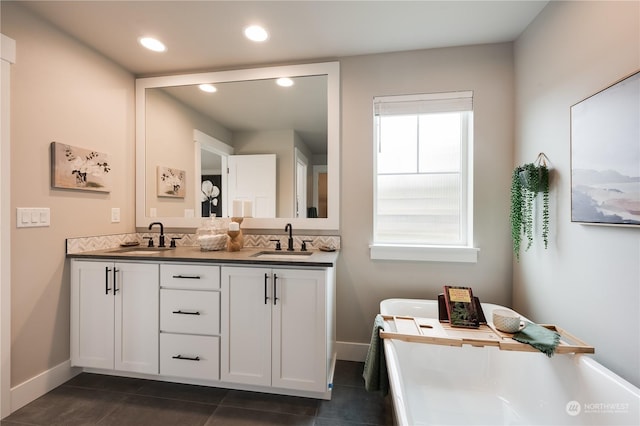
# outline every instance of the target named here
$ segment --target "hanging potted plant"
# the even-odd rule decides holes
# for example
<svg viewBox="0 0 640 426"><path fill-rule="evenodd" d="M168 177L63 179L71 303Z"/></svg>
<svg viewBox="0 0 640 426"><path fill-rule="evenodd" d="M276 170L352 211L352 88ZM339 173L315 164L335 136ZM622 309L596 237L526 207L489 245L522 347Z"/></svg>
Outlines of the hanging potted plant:
<svg viewBox="0 0 640 426"><path fill-rule="evenodd" d="M544 154L540 153L535 163L530 163L517 167L513 170L511 188L511 202L510 219L514 253L519 261L520 249L523 236L527 239L526 251L531 247L533 240L534 216L535 200L538 193L542 193L543 204L542 209L542 236L545 250L548 246L549 220L549 171L547 167Z"/></svg>

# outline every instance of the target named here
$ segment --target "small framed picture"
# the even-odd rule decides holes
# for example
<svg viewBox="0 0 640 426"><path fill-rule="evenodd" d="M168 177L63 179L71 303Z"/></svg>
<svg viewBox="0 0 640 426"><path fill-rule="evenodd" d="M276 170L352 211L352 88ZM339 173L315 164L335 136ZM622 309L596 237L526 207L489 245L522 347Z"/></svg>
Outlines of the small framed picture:
<svg viewBox="0 0 640 426"><path fill-rule="evenodd" d="M51 152L51 186L54 188L104 192L110 192L110 178L111 166L107 154L56 142L52 142L50 146Z"/></svg>
<svg viewBox="0 0 640 426"><path fill-rule="evenodd" d="M186 172L183 170L161 166L157 166L157 197L185 198L186 189L185 178Z"/></svg>

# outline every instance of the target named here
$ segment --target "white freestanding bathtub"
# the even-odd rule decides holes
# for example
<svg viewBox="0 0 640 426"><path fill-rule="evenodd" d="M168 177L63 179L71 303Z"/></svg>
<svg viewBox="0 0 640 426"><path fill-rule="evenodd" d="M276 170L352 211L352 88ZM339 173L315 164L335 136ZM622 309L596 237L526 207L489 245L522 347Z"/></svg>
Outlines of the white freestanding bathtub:
<svg viewBox="0 0 640 426"><path fill-rule="evenodd" d="M496 347L455 347L384 339L384 347L396 423L400 425L593 425L640 425L640 390L586 355L580 354L557 354L550 358L539 352L502 351ZM438 318L437 300L389 299L381 302L379 311L385 315L402 315L429 318ZM482 303L486 319L491 322L492 311L503 306ZM393 331L391 323L387 323L384 328Z"/></svg>

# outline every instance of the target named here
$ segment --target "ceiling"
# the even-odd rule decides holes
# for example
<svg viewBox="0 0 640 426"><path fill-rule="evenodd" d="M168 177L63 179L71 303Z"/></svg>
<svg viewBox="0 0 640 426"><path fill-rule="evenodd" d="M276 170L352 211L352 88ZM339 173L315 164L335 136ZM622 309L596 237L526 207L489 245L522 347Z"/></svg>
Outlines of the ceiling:
<svg viewBox="0 0 640 426"><path fill-rule="evenodd" d="M138 76L145 76L180 72L188 70L210 70L251 65L290 62L387 52L514 41L544 7L548 1L310 1L27 1L25 6ZM269 40L259 45L244 39L242 31L249 24L262 24L270 33ZM137 43L137 38L147 35L155 36L167 45L168 50L162 54L145 51Z"/></svg>
<svg viewBox="0 0 640 426"><path fill-rule="evenodd" d="M218 90L213 94L203 93L196 85L178 86L160 89L174 98L198 111L207 111L207 115L215 119L231 132L291 129L306 129L297 133L306 141L316 140L324 146L318 151L326 153L327 93L327 75L292 77L293 87L283 87L277 85L273 79L221 83L215 85ZM247 116L254 117L247 121ZM236 112L242 110L242 115Z"/></svg>
<svg viewBox="0 0 640 426"><path fill-rule="evenodd" d="M546 5L547 1L284 1L210 1L24 1L23 5L80 41L117 63L138 77L174 74L189 71L214 71L262 65L332 60L347 56L491 43L509 42L515 40ZM308 141L315 153L326 152L326 135L303 123L310 120L298 120L295 129L299 134L315 135ZM267 42L255 43L244 38L243 29L250 24L260 24L270 32ZM143 36L154 36L166 44L167 52L156 53L143 49L136 40ZM260 109L257 118L271 123L271 128L277 128L277 108ZM250 130L231 120L226 121L212 113L203 112L216 118L219 123L233 130ZM303 101L292 108L304 116L317 116L306 110L312 103ZM230 102L226 102L228 117L241 115L232 111ZM255 90L251 96L261 97ZM290 122L280 126L292 126Z"/></svg>

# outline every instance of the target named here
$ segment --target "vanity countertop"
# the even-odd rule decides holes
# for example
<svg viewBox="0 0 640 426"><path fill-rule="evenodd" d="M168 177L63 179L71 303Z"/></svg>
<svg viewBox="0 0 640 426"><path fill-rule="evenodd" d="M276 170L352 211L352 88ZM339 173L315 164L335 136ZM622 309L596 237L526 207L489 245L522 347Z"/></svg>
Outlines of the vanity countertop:
<svg viewBox="0 0 640 426"><path fill-rule="evenodd" d="M335 266L339 251L327 252L316 250L309 250L310 255L294 255L284 250L279 253L280 257L272 256L255 257L258 253L265 252L273 253L272 250L257 247L245 248L235 252L221 251L203 251L197 246L183 246L166 250L157 251L141 246L133 248L124 248L120 247L101 250L67 254L67 258L84 259L137 260L171 262L193 262L235 264L244 264L274 266L330 267ZM294 253L301 253L299 250Z"/></svg>

